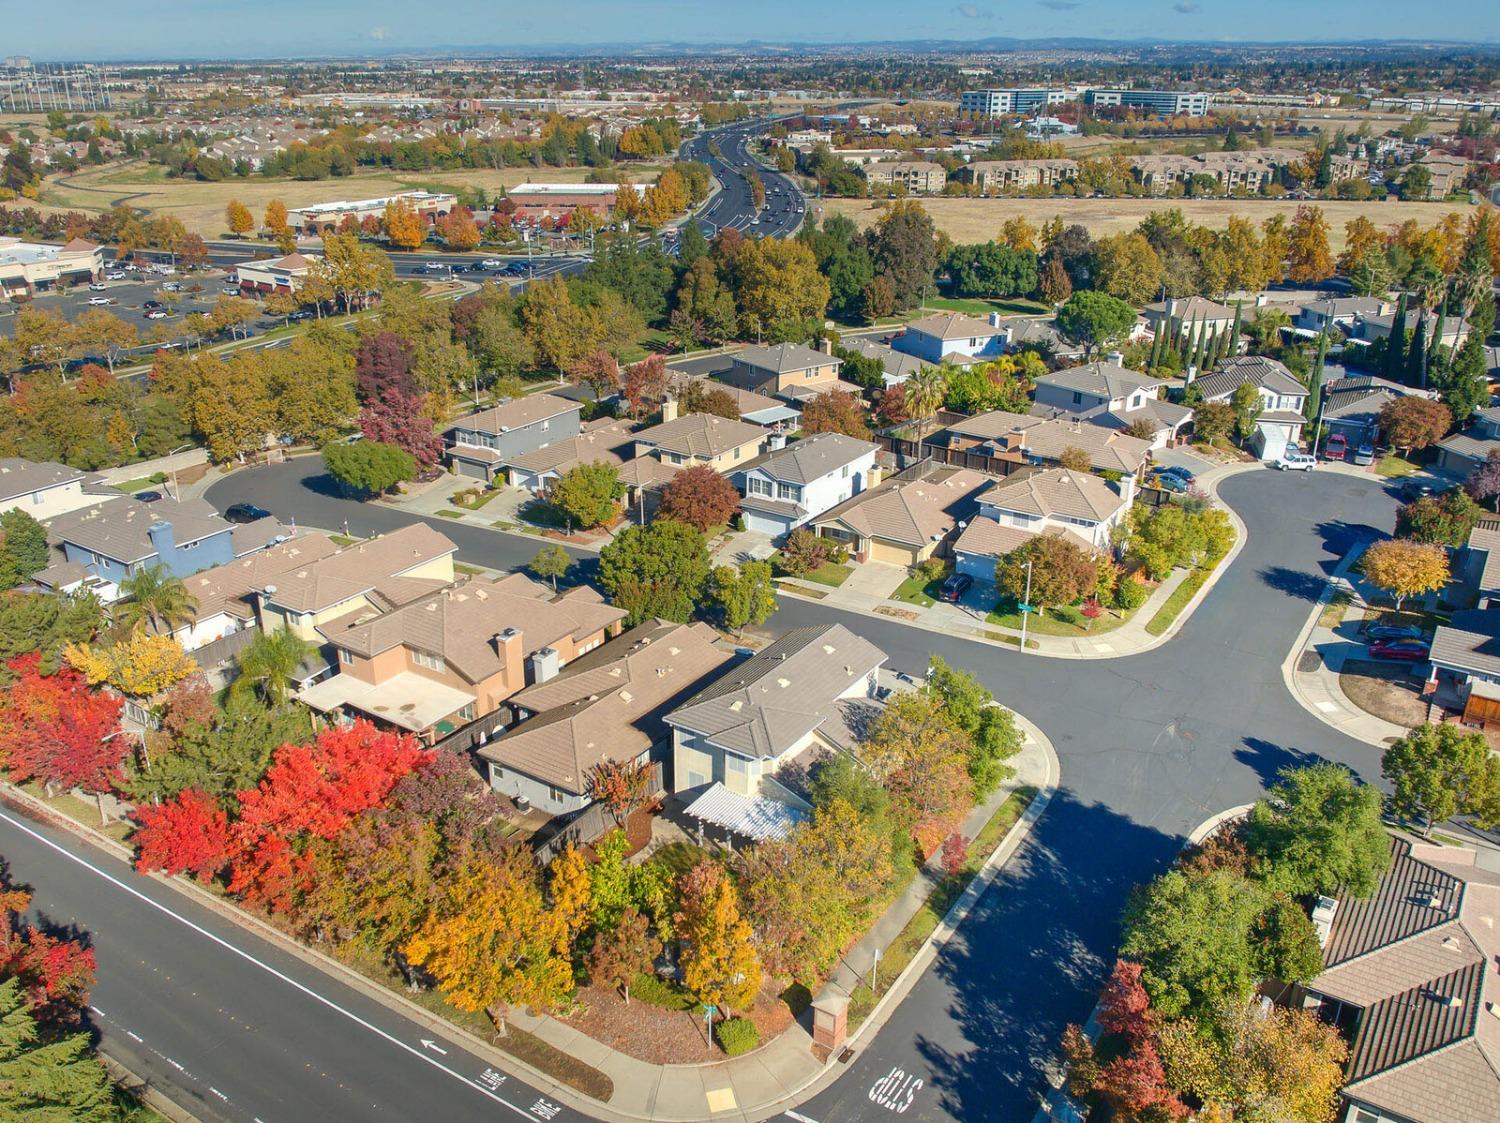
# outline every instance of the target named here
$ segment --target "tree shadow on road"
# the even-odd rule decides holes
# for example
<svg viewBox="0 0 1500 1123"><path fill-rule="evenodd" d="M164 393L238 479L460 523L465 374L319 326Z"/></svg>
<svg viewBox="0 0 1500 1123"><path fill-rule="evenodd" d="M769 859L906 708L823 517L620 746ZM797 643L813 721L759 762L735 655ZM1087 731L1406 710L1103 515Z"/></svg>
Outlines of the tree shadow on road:
<svg viewBox="0 0 1500 1123"><path fill-rule="evenodd" d="M1325 578L1316 574L1281 566L1274 566L1259 571L1258 575L1268 587L1296 598L1308 601L1316 601L1321 594L1327 583Z"/></svg>
<svg viewBox="0 0 1500 1123"><path fill-rule="evenodd" d="M1165 869L1183 841L1060 790L1039 821L1035 832L935 961L932 977L923 981L870 1050L883 1058L901 1044L902 1019L922 1028L950 1020L958 1032L916 1034L916 1048L930 1070L929 1089L940 1097L943 1112L956 1119L1028 1120L1047 1091L1049 1076L1057 1071L1061 1034L1067 1023L1086 1021L1118 944L1120 914L1131 888Z"/></svg>
<svg viewBox="0 0 1500 1123"><path fill-rule="evenodd" d="M1326 759L1320 755L1281 745L1255 737L1246 737L1242 746L1234 751L1235 759L1256 773L1263 787L1269 787L1277 782L1279 773L1284 769L1322 762Z"/></svg>
<svg viewBox="0 0 1500 1123"><path fill-rule="evenodd" d="M1361 523L1350 523L1339 520L1329 520L1317 524L1313 530L1321 538L1324 549L1335 557L1321 565L1329 574L1358 543L1388 536L1388 531Z"/></svg>

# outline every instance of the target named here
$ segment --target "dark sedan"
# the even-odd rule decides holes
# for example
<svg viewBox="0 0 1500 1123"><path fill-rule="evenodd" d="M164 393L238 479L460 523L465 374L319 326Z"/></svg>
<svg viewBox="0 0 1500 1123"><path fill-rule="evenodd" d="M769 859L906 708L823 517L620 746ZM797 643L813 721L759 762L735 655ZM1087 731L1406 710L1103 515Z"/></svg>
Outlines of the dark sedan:
<svg viewBox="0 0 1500 1123"><path fill-rule="evenodd" d="M270 511L250 503L236 503L227 508L224 513L225 519L235 524L248 524L272 516Z"/></svg>

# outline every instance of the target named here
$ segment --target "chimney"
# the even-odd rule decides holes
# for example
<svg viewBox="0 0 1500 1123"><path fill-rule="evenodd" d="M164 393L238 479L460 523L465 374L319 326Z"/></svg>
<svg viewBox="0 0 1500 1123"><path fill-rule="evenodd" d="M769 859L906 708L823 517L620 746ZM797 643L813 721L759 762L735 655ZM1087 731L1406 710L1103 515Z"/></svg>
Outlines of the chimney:
<svg viewBox="0 0 1500 1123"><path fill-rule="evenodd" d="M1316 900L1311 913L1311 919L1320 947L1325 947L1330 936L1333 922L1337 914L1339 903L1336 899L1320 895Z"/></svg>
<svg viewBox="0 0 1500 1123"><path fill-rule="evenodd" d="M1106 354L1106 361L1117 366L1122 365L1124 357L1123 352L1117 350L1113 350Z"/></svg>
<svg viewBox="0 0 1500 1123"><path fill-rule="evenodd" d="M164 562L175 550L173 527L169 522L157 521L151 524L147 530L149 540L159 559Z"/></svg>
<svg viewBox="0 0 1500 1123"><path fill-rule="evenodd" d="M491 637L491 644L502 663L502 672L506 678L514 682L514 689L519 689L524 683L522 641L522 635L517 629L509 627Z"/></svg>
<svg viewBox="0 0 1500 1123"><path fill-rule="evenodd" d="M826 355L832 355L833 351L833 343L830 337L824 336L820 342L820 350Z"/></svg>
<svg viewBox="0 0 1500 1123"><path fill-rule="evenodd" d="M1198 372L1198 368L1194 365L1189 364L1184 371L1184 386L1191 385L1196 379Z"/></svg>
<svg viewBox="0 0 1500 1123"><path fill-rule="evenodd" d="M777 431L770 434L768 438L767 445L768 449L773 450L779 450L785 447L786 439L784 432Z"/></svg>
<svg viewBox="0 0 1500 1123"><path fill-rule="evenodd" d="M996 328L1001 327L1001 317L999 313L993 311L989 313L987 318L989 326Z"/></svg>
<svg viewBox="0 0 1500 1123"><path fill-rule="evenodd" d="M661 408L661 420L663 424L677 419L679 407L677 399L669 395L663 400Z"/></svg>
<svg viewBox="0 0 1500 1123"><path fill-rule="evenodd" d="M530 667L532 683L544 683L556 677L560 671L561 665L560 655L557 650L551 647L543 647L532 653L527 660Z"/></svg>

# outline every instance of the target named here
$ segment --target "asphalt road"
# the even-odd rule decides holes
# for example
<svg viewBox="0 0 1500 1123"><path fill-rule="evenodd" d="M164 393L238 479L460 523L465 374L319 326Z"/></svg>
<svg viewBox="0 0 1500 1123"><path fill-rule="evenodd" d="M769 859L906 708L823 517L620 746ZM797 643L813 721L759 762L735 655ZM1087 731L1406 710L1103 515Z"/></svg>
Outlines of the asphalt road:
<svg viewBox="0 0 1500 1123"><path fill-rule="evenodd" d="M1267 470L1229 478L1220 493L1249 526L1247 545L1176 639L1145 655L1106 661L1068 661L1030 657L786 597L767 627L776 629L840 620L886 650L893 668L921 674L932 652L978 675L1003 703L1014 706L1046 730L1061 760L1062 786L1025 847L884 1029L862 1048L841 1080L799 1110L819 1123L877 1119L887 1110L870 1098L876 1082L896 1071L922 1082L905 1114L916 1120L1029 1120L1064 1024L1085 1019L1117 941L1119 912L1131 887L1163 869L1192 827L1219 810L1254 800L1281 767L1315 756L1337 760L1378 782L1378 751L1335 732L1302 709L1285 689L1279 669L1325 578L1358 534L1390 532L1397 500L1380 482L1337 473L1283 474ZM215 506L250 500L301 523L368 534L404 525L410 517L390 508L337 499L314 458L234 474L208 490ZM458 545L460 560L500 568L524 564L539 548L534 540L428 519Z"/></svg>

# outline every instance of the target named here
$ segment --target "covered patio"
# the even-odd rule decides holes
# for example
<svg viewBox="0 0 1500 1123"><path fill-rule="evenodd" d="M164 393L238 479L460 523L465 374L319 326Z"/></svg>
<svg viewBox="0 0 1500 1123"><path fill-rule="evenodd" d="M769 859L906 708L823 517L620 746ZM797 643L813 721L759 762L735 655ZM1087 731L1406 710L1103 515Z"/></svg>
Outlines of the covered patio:
<svg viewBox="0 0 1500 1123"><path fill-rule="evenodd" d="M473 706L474 698L465 692L408 671L403 671L380 683L376 684L342 673L304 688L297 697L312 708L324 713L344 709L356 711L377 721L419 734L435 729L440 734L450 732L469 718L458 718L459 711ZM446 719L453 719L448 729L443 727Z"/></svg>

